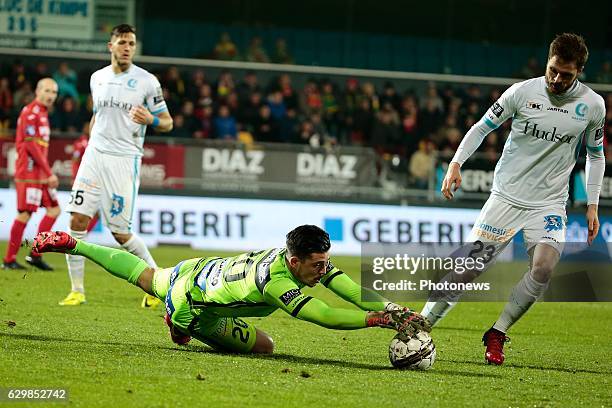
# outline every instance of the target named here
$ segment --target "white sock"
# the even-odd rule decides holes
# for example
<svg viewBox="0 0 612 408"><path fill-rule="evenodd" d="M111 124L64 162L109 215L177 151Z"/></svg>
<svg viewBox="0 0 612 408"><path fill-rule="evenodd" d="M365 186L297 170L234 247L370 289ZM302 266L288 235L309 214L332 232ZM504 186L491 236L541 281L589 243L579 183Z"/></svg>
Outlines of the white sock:
<svg viewBox="0 0 612 408"><path fill-rule="evenodd" d="M544 283L537 282L532 276L529 270L513 289L508 302L506 304L503 311L493 328L502 332L506 333L511 326L520 319L523 314L527 311L546 290L548 287L548 282Z"/></svg>
<svg viewBox="0 0 612 408"><path fill-rule="evenodd" d="M68 267L68 271L71 282L72 290L74 292L79 292L84 294L84 272L85 258L81 256L77 255L66 254L66 258ZM88 231L76 231L70 230L70 235L75 238L80 240L86 237Z"/></svg>
<svg viewBox="0 0 612 408"><path fill-rule="evenodd" d="M142 259L150 266L155 269L157 265L142 239L138 235L132 234L131 238L121 246L126 250Z"/></svg>
<svg viewBox="0 0 612 408"><path fill-rule="evenodd" d="M433 326L441 319L448 314L449 311L455 306L457 302L444 301L443 300L439 301L428 301L423 308L420 314L428 319Z"/></svg>

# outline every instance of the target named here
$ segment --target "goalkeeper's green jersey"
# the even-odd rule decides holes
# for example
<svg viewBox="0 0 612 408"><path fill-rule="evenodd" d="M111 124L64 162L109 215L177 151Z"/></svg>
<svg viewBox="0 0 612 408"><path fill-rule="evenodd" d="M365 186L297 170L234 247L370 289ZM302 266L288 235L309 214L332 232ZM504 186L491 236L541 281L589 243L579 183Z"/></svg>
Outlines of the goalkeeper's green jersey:
<svg viewBox="0 0 612 408"><path fill-rule="evenodd" d="M286 265L286 248L273 248L267 250L245 253L233 257L221 258L216 257L191 259L181 262L168 274L167 270L156 271L153 282L153 289L157 296L165 300L167 311L174 325L184 330L190 330L199 318L266 316L279 308L293 316L326 327L340 329L352 329L366 326L366 310L384 310L386 300L381 297L375 302L361 302L361 287L330 262L325 273L320 282L341 297L360 307L363 310L354 310L331 308L321 301L305 294L301 290L305 285L296 279Z"/></svg>

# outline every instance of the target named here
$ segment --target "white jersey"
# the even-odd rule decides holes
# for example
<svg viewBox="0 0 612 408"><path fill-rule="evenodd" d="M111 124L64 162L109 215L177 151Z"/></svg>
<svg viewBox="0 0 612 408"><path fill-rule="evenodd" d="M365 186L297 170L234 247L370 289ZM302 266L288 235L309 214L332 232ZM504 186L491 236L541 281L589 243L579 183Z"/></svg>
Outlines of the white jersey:
<svg viewBox="0 0 612 408"><path fill-rule="evenodd" d="M146 127L131 120L129 114L130 108L142 105L154 115L167 110L160 84L156 77L133 63L128 70L119 74L115 74L110 65L93 73L90 80L90 85L94 108L95 120L88 145L104 153L124 156L141 157L143 153L143 146Z"/></svg>
<svg viewBox="0 0 612 408"><path fill-rule="evenodd" d="M569 179L584 139L590 159L596 158L599 162L603 162L603 145L605 110L603 98L588 87L576 80L569 90L562 95L554 95L548 91L544 76L514 84L508 88L464 138L453 160L461 164L473 153L486 135L512 116L511 131L505 144L502 155L495 168L492 194L511 204L526 208L537 208L554 205L565 205L568 198Z"/></svg>

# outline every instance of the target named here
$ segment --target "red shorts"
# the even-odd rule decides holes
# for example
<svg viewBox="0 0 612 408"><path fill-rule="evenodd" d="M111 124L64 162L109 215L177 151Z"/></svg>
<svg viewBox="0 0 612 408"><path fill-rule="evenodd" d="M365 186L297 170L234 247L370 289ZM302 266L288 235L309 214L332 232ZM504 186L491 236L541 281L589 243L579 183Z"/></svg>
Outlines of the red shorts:
<svg viewBox="0 0 612 408"><path fill-rule="evenodd" d="M35 213L39 207L51 208L59 206L56 189L51 189L46 186L47 185L30 183L16 182L17 200L17 208L19 212L26 212Z"/></svg>

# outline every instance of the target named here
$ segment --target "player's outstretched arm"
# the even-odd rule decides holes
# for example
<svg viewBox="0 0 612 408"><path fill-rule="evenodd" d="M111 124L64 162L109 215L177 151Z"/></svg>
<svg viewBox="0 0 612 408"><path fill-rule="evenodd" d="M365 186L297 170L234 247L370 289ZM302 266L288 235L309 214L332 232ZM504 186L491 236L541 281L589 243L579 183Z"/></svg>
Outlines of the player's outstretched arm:
<svg viewBox="0 0 612 408"><path fill-rule="evenodd" d="M354 281L345 273L334 267L332 270L321 279L321 283L337 295L347 301L366 311L392 310L389 305L394 305L398 308L404 308L390 302L385 298L375 292L362 287ZM362 292L367 292L368 298L373 300L366 302L362 301Z"/></svg>

